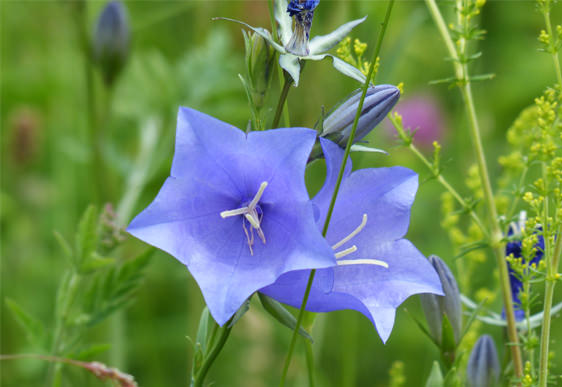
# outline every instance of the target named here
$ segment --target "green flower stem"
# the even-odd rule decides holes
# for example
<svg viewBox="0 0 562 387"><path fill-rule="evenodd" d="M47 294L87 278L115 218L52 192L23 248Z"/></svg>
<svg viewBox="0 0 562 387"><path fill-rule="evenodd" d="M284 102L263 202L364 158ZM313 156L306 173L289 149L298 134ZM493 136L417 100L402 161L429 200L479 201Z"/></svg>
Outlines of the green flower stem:
<svg viewBox="0 0 562 387"><path fill-rule="evenodd" d="M545 254L546 272L544 310L541 333L540 346L539 373L539 387L546 387L548 379L548 365L552 303L553 303L554 290L558 274L557 275L562 246L562 239L560 236L562 229L560 226L555 235L557 237L552 256L549 254L550 238L548 223L548 195L544 200L544 226ZM546 27L546 31L549 35L552 42L553 34L550 18L550 0L546 0L544 5L543 12ZM552 50L552 56L558 83L562 88L562 75L559 58L556 51ZM546 184L546 169L543 162L543 178Z"/></svg>
<svg viewBox="0 0 562 387"><path fill-rule="evenodd" d="M410 150L433 174L437 180L457 201L464 209L469 211L471 217L486 237L489 237L489 232L482 222L479 216L474 210L461 196L443 176L442 174L435 171L435 169L431 163L423 154L412 142L408 140L407 145ZM389 113L388 118L402 137L403 129L393 116Z"/></svg>
<svg viewBox="0 0 562 387"><path fill-rule="evenodd" d="M292 81L290 75L283 69L284 82L279 99L275 115L271 128L274 129L278 127L280 121L281 115L284 109L285 104L291 85Z"/></svg>
<svg viewBox="0 0 562 387"><path fill-rule="evenodd" d="M523 374L523 366L511 294L511 287L505 258L503 236L498 221L495 203L480 135L480 131L473 100L471 86L468 75L467 65L459 60L459 50L463 55L466 47L465 40L460 38L458 50L453 43L445 22L434 0L424 0L452 58L459 87L466 107L470 125L470 135L476 155L479 172L491 230L491 243L496 259L499 272L500 286L502 290L502 295L506 316L508 337L510 342L509 346L513 362L515 376L520 379Z"/></svg>
<svg viewBox="0 0 562 387"><path fill-rule="evenodd" d="M550 0L545 0L544 10L543 15L545 20L546 30L551 40L551 44L554 44L554 37L551 23L550 18ZM562 73L559 59L557 51L553 49L552 56L555 68L555 72L557 77L558 84L562 87Z"/></svg>
<svg viewBox="0 0 562 387"><path fill-rule="evenodd" d="M303 340L305 347L305 353L308 375L308 377L309 387L313 387L316 385L315 382L315 374L314 359L314 355L312 347L312 343L308 340Z"/></svg>
<svg viewBox="0 0 562 387"><path fill-rule="evenodd" d="M79 274L73 269L71 273L67 273L67 275L61 284L58 290L56 312L57 310L53 340L51 351L51 356L56 356L60 354L63 346L63 333L68 321L71 307L75 299L81 279ZM59 363L52 363L49 369L49 379L54 386L58 385L57 380L60 380L61 364Z"/></svg>
<svg viewBox="0 0 562 387"><path fill-rule="evenodd" d="M322 235L326 236L334 207L344 173L346 163L350 153L354 138L368 88L372 79L374 84L374 73L376 60L379 55L384 35L387 27L394 2L394 0L390 0L387 7L385 18L381 26L381 30L378 37L372 60L370 64L369 71L364 83L361 97L358 106L350 135L348 139L343 158L334 190L327 213L325 222L323 228ZM284 387L287 374L291 360L299 329L301 326L307 302L312 284L315 276L316 270L311 270L302 303L298 315L296 324L289 347L280 381L280 387Z"/></svg>
<svg viewBox="0 0 562 387"><path fill-rule="evenodd" d="M200 370L194 377L191 384L192 387L202 387L205 378L212 364L213 364L226 342L232 329L230 325L230 319L221 330L220 335L216 344L211 351L208 356L204 360Z"/></svg>
<svg viewBox="0 0 562 387"><path fill-rule="evenodd" d="M562 250L562 237L560 237L562 230L560 226L556 232L557 237L553 252L552 259L547 264L547 273L545 287L544 310L542 325L540 344L539 380L539 387L546 387L548 379L548 361L550 336L551 314L555 285L558 278L558 270L560 258ZM547 243L546 236L545 237L545 243Z"/></svg>

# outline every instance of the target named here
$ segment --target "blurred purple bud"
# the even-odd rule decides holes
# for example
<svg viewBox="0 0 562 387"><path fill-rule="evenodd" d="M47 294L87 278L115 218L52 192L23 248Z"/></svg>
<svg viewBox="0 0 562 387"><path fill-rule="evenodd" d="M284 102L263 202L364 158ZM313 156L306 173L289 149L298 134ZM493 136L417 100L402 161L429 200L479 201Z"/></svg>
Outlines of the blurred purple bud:
<svg viewBox="0 0 562 387"><path fill-rule="evenodd" d="M359 120L354 141L356 143L362 139L379 123L384 119L397 102L400 96L400 92L397 87L390 85L378 85L368 89ZM335 142L340 146L345 147L350 134L362 93L362 89L358 89L341 104L334 109L323 121L323 129L321 135Z"/></svg>
<svg viewBox="0 0 562 387"><path fill-rule="evenodd" d="M471 353L468 361L466 373L467 377L468 385L472 387L492 387L497 385L499 381L500 371L500 366L496 349L493 339L488 335L482 335L476 343Z"/></svg>
<svg viewBox="0 0 562 387"><path fill-rule="evenodd" d="M427 95L417 95L402 101L397 105L396 110L402 117L402 121L405 128L415 129L414 138L415 143L423 147L432 147L433 141L441 141L445 133L445 120L442 111L438 102L434 97Z"/></svg>
<svg viewBox="0 0 562 387"><path fill-rule="evenodd" d="M130 30L126 8L120 1L110 1L102 11L96 23L93 40L94 59L100 67L106 84L111 85L119 74L124 66L128 56L130 45Z"/></svg>
<svg viewBox="0 0 562 387"><path fill-rule="evenodd" d="M443 260L433 254L429 259L441 280L444 296L440 296L432 294L421 294L420 298L430 333L437 343L441 344L443 315L446 315L452 327L456 343L459 343L462 327L462 312L459 288L453 274Z"/></svg>

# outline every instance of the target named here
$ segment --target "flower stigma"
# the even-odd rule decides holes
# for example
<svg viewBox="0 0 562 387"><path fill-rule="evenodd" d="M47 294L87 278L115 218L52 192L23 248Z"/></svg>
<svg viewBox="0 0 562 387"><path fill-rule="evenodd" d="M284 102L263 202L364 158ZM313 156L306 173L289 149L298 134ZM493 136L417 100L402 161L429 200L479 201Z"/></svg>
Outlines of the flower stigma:
<svg viewBox="0 0 562 387"><path fill-rule="evenodd" d="M351 246L351 247L336 253L335 254L336 259L338 259L337 264L341 266L363 264L368 264L380 266L387 268L389 267L387 263L383 261L374 259L354 259L338 260L341 258L357 251L356 245ZM359 226L348 235L338 242L331 247L335 250L340 247L362 231L365 226L367 222L367 214L363 214L362 220Z"/></svg>
<svg viewBox="0 0 562 387"><path fill-rule="evenodd" d="M245 216L244 217L242 225L246 236L251 255L253 255L254 233L254 228L264 245L266 242L265 236L261 227L261 222L263 218L263 213L258 204L268 183L264 181L262 182L258 191L248 205L246 206L231 210L221 211L220 216L224 218L241 215ZM249 224L249 228L246 224L247 221Z"/></svg>

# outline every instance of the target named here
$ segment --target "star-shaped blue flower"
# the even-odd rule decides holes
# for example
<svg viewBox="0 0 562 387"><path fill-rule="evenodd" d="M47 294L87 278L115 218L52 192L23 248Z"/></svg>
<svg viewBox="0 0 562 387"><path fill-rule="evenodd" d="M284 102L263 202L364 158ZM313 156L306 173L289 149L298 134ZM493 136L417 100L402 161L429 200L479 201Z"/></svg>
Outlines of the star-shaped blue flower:
<svg viewBox="0 0 562 387"><path fill-rule="evenodd" d="M304 180L305 166L316 136L315 130L301 128L280 129L246 134L237 128L189 108L180 108L178 116L175 153L170 175L152 203L133 220L127 230L136 237L167 252L185 264L199 285L211 313L218 324L223 325L255 291L273 283L279 276L290 271L335 266L334 253L316 226L312 204L308 196Z"/></svg>
<svg viewBox="0 0 562 387"><path fill-rule="evenodd" d="M344 309L354 309L364 314L375 326L383 342L387 341L394 323L396 308L409 296L420 293L431 293L443 295L439 277L427 259L407 240L403 238L408 228L410 211L418 185L417 175L412 171L402 167L363 169L351 173L351 163L348 161L326 238L336 252L337 266L317 271L306 309L315 312L326 312ZM321 138L327 166L327 179L322 189L312 201L316 205L319 228L323 225L343 155L343 150L334 143ZM300 307L310 271L306 270L282 275L276 283L261 290L265 294L289 305Z"/></svg>

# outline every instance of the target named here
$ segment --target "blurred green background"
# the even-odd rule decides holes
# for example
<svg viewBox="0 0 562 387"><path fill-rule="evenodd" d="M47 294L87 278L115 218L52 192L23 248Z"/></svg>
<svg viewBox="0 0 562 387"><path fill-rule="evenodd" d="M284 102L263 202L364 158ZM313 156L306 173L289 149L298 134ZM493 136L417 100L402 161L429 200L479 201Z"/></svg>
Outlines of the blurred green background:
<svg viewBox="0 0 562 387"><path fill-rule="evenodd" d="M0 80L2 174L0 225L2 269L1 350L2 354L38 352L29 343L3 301L10 298L51 326L56 290L66 263L53 235L54 230L71 239L80 215L97 196L90 160L85 69L87 65L81 46L78 1L5 1L0 2L1 53ZM153 170L126 221L149 203L170 171L177 106L190 106L244 129L251 114L237 73L244 73L244 45L239 25L210 19L216 16L233 18L270 29L267 1L126 1L133 40L129 59L111 94L104 90L99 72L94 76L95 100L109 112L99 121L105 136L102 153L107 168L109 201L117 206L124 192L134 190L128 179L141 161L135 157L145 130L155 130L162 145L155 160L147 160ZM193 352L187 336L194 337L203 302L200 292L183 265L159 251L153 257L135 302L126 310L121 364L112 364L110 351L96 357L135 376L141 386L186 386ZM492 176L500 172L496 156L506 152L505 132L520 111L555 80L550 57L538 51L537 37L544 22L531 1L491 1L483 10L481 22L488 35L478 46L484 55L474 63L472 73L496 73L496 78L473 86ZM417 98L432 100L444 125L438 139L443 145L444 175L468 194L463 182L473 158L460 94L446 85L428 86L429 81L453 75L444 47L422 1L397 1L383 45L377 83L406 84L402 100ZM389 372L394 361L403 361L407 385L422 385L439 353L421 333L405 310L421 318L419 302L414 296L398 310L395 328L386 346L382 344L370 321L355 312L342 311L319 317L313 331L319 386L388 386ZM275 323L256 302L236 327L207 380L219 386L269 386L277 384L291 332ZM382 124L367 139L375 146L390 151L390 156L354 154L355 168L402 164L419 172L421 183L408 236L425 255L437 254L452 264L453 250L438 216L442 189L435 181L427 181L428 171L406 150L400 148L388 125ZM292 126L313 126L323 106L328 109L359 86L333 69L328 61L307 63L300 86L289 91L289 109ZM387 5L381 1L322 1L316 12L311 35L327 33L344 22L369 14L368 20L351 33L372 47ZM41 386L46 375L44 363L33 360L1 362L2 386ZM492 257L468 281L498 292ZM306 368L301 345L290 372L291 385L306 385ZM88 342L111 343L111 318L89 332ZM86 30L91 33L105 1L87 1ZM90 375L79 371L68 385L104 385ZM122 248L124 256L135 254L145 246L129 237ZM562 337L562 325L556 316L553 320L553 351ZM492 333L499 345L505 337L501 328L480 326L480 332ZM279 83L275 78L268 106L275 107ZM562 359L554 357L552 372L562 373ZM554 22L562 20L560 5L551 16ZM445 15L452 13L452 3L441 3ZM310 190L316 190L321 177L316 176ZM500 312L499 295L492 307ZM315 167L309 175L321 173L322 167Z"/></svg>

